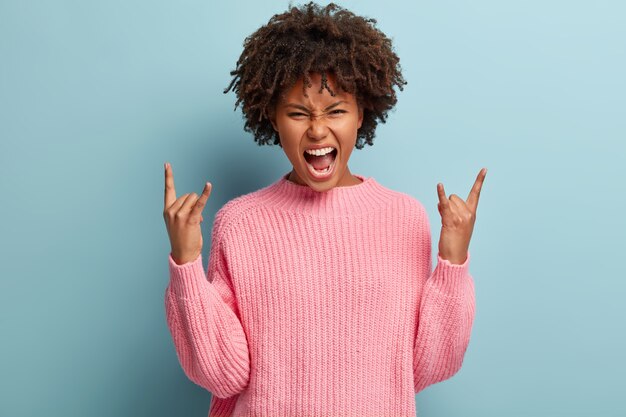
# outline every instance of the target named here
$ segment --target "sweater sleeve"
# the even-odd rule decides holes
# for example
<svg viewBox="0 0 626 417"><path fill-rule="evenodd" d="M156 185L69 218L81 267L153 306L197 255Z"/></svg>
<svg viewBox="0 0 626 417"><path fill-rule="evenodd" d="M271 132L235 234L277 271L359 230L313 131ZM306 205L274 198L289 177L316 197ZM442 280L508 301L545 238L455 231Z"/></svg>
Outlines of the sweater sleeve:
<svg viewBox="0 0 626 417"><path fill-rule="evenodd" d="M167 324L171 334L180 364L188 378L220 398L228 398L243 391L248 384L250 367L248 344L240 319L235 296L230 278L219 223L221 213L217 213L213 227L213 237L207 271L205 275L201 254L194 260L181 265L175 263L170 253L168 257L170 280L165 292L165 307Z"/></svg>
<svg viewBox="0 0 626 417"><path fill-rule="evenodd" d="M428 386L450 378L460 370L469 341L474 318L475 304L474 282L469 270L470 254L468 249L466 261L462 264L454 264L437 254L437 265L432 274L431 243L431 234L427 215L424 210L422 230L422 241L418 255L428 268L424 275L427 279L424 283L420 302L414 351L414 385L416 394Z"/></svg>

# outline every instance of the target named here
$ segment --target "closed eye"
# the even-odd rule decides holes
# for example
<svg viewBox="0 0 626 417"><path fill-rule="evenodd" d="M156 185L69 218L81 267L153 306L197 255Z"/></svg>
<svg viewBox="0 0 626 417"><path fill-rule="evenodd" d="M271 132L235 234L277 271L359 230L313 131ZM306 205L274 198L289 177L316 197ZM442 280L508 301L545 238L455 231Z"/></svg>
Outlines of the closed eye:
<svg viewBox="0 0 626 417"><path fill-rule="evenodd" d="M293 113L288 113L288 116L307 116L306 114L299 112L291 112ZM346 111L344 110L337 109L332 111L331 110L330 114L339 114L346 113Z"/></svg>

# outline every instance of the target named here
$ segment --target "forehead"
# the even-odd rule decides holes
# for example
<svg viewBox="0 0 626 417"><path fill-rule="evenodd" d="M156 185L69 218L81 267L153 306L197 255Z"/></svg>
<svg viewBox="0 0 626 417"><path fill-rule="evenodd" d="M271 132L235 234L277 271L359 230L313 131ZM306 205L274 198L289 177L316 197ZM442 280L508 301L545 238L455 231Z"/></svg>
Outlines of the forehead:
<svg viewBox="0 0 626 417"><path fill-rule="evenodd" d="M335 101L339 99L347 101L353 101L354 97L353 95L343 90L337 85L335 76L331 73L327 73L326 82L328 86L335 94L333 97L326 88L322 88L322 78L320 73L310 73L311 86L307 86L306 91L307 97L305 97L305 93L303 89L304 77L300 77L292 86L281 91L280 98L281 102L290 101L296 101L305 103L314 102L320 102Z"/></svg>

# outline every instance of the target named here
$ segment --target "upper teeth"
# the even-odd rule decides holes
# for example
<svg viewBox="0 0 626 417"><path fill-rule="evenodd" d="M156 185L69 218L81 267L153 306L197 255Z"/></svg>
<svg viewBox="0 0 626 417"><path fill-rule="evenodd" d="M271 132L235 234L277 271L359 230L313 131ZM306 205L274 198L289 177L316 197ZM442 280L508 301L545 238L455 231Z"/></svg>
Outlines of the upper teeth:
<svg viewBox="0 0 626 417"><path fill-rule="evenodd" d="M327 147L325 148L318 149L312 150L305 150L306 153L313 155L320 156L324 155L333 151L335 149L332 147Z"/></svg>

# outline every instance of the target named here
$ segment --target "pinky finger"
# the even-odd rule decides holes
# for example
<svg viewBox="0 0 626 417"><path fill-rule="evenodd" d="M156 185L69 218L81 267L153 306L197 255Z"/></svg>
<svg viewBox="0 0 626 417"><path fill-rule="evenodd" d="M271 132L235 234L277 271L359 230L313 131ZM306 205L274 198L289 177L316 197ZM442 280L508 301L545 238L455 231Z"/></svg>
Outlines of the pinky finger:
<svg viewBox="0 0 626 417"><path fill-rule="evenodd" d="M202 218L201 214L211 193L212 189L212 185L208 181L205 186L201 195L196 202L191 212L191 216L200 216L200 220Z"/></svg>

